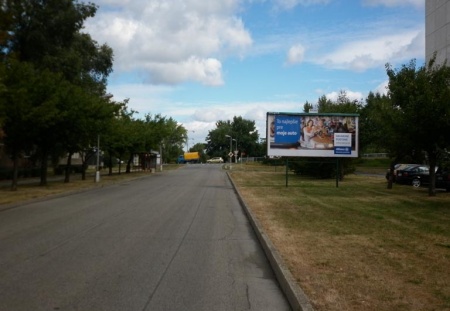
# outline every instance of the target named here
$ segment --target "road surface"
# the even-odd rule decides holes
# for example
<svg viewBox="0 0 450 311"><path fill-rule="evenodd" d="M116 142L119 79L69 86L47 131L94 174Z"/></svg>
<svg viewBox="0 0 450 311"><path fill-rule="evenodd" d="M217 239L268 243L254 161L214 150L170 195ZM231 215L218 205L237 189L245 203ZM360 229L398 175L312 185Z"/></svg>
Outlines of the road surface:
<svg viewBox="0 0 450 311"><path fill-rule="evenodd" d="M53 310L114 311L186 310L289 310L289 306L242 210L230 183L220 165L187 165L182 169L155 174L148 177L108 187L91 190L81 193L29 204L0 212L0 310L21 311Z"/></svg>

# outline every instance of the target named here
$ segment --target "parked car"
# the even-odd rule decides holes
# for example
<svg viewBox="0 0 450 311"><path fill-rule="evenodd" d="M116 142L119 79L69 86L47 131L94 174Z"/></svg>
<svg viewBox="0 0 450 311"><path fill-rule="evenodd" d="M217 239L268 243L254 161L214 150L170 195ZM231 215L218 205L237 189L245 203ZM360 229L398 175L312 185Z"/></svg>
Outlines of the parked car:
<svg viewBox="0 0 450 311"><path fill-rule="evenodd" d="M438 168L438 169L436 172L436 188L441 188L446 189L447 192L450 192L450 169L446 168Z"/></svg>
<svg viewBox="0 0 450 311"><path fill-rule="evenodd" d="M422 165L412 165L405 168L396 170L395 179L396 183L403 184L410 184L415 187L419 187L423 184L429 183L429 167Z"/></svg>
<svg viewBox="0 0 450 311"><path fill-rule="evenodd" d="M220 157L214 157L212 158L207 160L207 163L222 163L224 162L222 158Z"/></svg>
<svg viewBox="0 0 450 311"><path fill-rule="evenodd" d="M430 181L429 167L422 165L413 165L401 170L397 170L396 177L395 179L397 183L402 184L410 184L415 187L419 187L425 185L429 185ZM442 188L447 190L445 191L450 191L450 170L442 168L436 168L435 179L435 188Z"/></svg>
<svg viewBox="0 0 450 311"><path fill-rule="evenodd" d="M395 164L394 168L393 177L393 182L397 181L396 180L396 175L398 170L403 170L407 168L407 167L419 165L417 164ZM389 180L390 174L390 169L387 169L386 176L386 180Z"/></svg>

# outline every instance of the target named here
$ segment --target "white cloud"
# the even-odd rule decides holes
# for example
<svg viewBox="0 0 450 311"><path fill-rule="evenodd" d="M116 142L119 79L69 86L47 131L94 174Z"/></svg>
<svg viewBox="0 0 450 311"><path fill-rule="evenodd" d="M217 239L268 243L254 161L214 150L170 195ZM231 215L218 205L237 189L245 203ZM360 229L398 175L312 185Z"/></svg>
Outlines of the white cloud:
<svg viewBox="0 0 450 311"><path fill-rule="evenodd" d="M372 6L378 6L380 5L389 7L404 6L409 6L411 5L416 7L419 8L423 7L425 2L424 0L364 0L364 4Z"/></svg>
<svg viewBox="0 0 450 311"><path fill-rule="evenodd" d="M345 90L345 93L348 99L352 101L355 100L359 101L365 98L361 92L356 92L349 90ZM341 93L341 92L334 91L325 95L327 99L334 101L337 101L338 98Z"/></svg>
<svg viewBox="0 0 450 311"><path fill-rule="evenodd" d="M206 109L197 110L194 112L194 116L195 120L203 122L215 122L218 120L224 120L222 119L225 115L226 117L226 113L223 109L215 108L204 108Z"/></svg>
<svg viewBox="0 0 450 311"><path fill-rule="evenodd" d="M151 82L170 84L176 84L191 80L200 82L206 85L216 86L224 84L223 83L221 68L222 68L220 61L210 58L207 59L203 58L191 57L177 63L173 62L159 63L148 63L144 64L144 68L148 70Z"/></svg>
<svg viewBox="0 0 450 311"><path fill-rule="evenodd" d="M245 119L255 121L255 125L256 129L259 133L260 137L266 137L266 116L267 112L302 112L304 106L298 102L288 101L281 101L279 102L258 102L246 103L238 102L227 104L226 109L223 108L223 104L208 104L208 108L202 109L197 109L192 116L193 120L182 124L189 130L195 130L195 134L197 142L204 140L210 130L216 128L216 123L219 119L223 121L232 120L234 116L241 116Z"/></svg>
<svg viewBox="0 0 450 311"><path fill-rule="evenodd" d="M382 67L387 63L400 62L414 58L424 53L425 40L423 30L408 31L399 31L395 34L375 36L373 38L363 39L356 41L350 41L343 44L339 47L331 51L327 54L318 56L312 60L315 63L334 69L343 69L361 72L371 68Z"/></svg>
<svg viewBox="0 0 450 311"><path fill-rule="evenodd" d="M382 95L386 95L387 93L389 82L387 79L386 81L384 81L380 84L377 86L375 90L373 90L373 93L378 93Z"/></svg>
<svg viewBox="0 0 450 311"><path fill-rule="evenodd" d="M301 44L297 44L297 45L291 47L288 52L287 55L287 62L289 65L296 64L303 62L305 53L305 49Z"/></svg>
<svg viewBox="0 0 450 311"><path fill-rule="evenodd" d="M282 9L287 10L291 9L299 5L307 6L312 5L326 4L330 2L330 0L273 0L275 7Z"/></svg>
<svg viewBox="0 0 450 311"><path fill-rule="evenodd" d="M87 21L86 31L90 33L94 39L101 43L105 42L113 48L115 56L114 68L115 72L130 72L137 69L153 83L180 83L186 81L196 81L208 85L219 85L223 84L221 60L232 55L241 57L252 44L252 38L242 21L237 16L240 0L207 1L199 0L175 0L171 1L159 0L144 1L134 0L121 1L111 0L97 0L93 2L99 5L100 9L95 18Z"/></svg>

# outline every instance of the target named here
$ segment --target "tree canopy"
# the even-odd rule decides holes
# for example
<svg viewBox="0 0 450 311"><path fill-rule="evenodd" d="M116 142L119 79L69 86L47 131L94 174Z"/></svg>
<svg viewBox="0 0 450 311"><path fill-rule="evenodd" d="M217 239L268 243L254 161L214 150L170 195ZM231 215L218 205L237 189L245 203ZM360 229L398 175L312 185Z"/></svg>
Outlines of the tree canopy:
<svg viewBox="0 0 450 311"><path fill-rule="evenodd" d="M435 195L435 168L443 152L450 145L450 106L448 102L450 95L450 68L445 64L437 65L434 57L427 65L417 68L415 60L397 70L393 69L391 65L387 64L386 69L389 80L389 92L390 104L384 110L387 122L382 123L387 130L386 140L392 146L398 144L394 151L396 155L400 155L404 147L412 148L415 153L425 152L430 168L430 178L429 195Z"/></svg>
<svg viewBox="0 0 450 311"><path fill-rule="evenodd" d="M240 116L234 116L232 121L230 120L219 120L216 124L216 128L209 131L207 138L206 153L211 157L222 157L224 160L229 159L228 153L237 148L239 158L243 155L252 156L263 156L262 148L258 142L259 138L259 135L255 125L255 121L245 119Z"/></svg>
<svg viewBox="0 0 450 311"><path fill-rule="evenodd" d="M105 154L110 160L114 157L126 159L128 172L134 154L164 149L165 161L176 158L179 152L177 148L182 145L186 130L174 120L158 114L154 116L148 115L142 120L134 118L134 111L127 111L128 100L117 102L112 100L113 95L106 93L107 79L112 70L113 62L113 51L107 44L100 45L83 31L85 21L95 16L98 7L91 3L86 4L75 0L0 0L0 137L14 164L14 174L11 190L17 189L17 173L19 160L26 155L32 155L33 162L40 165L41 186L47 184L47 166L50 159L58 159L67 154L67 167L70 168L71 156L75 153L83 154L85 160L96 152L97 137L102 137ZM65 181L69 182L69 169L67 169Z"/></svg>

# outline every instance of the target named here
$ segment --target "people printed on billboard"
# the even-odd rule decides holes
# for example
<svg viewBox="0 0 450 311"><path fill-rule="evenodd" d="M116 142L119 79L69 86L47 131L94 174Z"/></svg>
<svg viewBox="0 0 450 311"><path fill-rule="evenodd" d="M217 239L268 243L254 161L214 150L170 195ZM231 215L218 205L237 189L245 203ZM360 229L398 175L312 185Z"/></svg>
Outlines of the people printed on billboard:
<svg viewBox="0 0 450 311"><path fill-rule="evenodd" d="M345 154L354 155L357 148L357 139L356 141L358 118L356 115L350 115L338 114L334 115L322 114L286 114L268 113L268 119L267 121L270 126L268 133L269 142L268 147L269 155L297 155L291 152L287 153L274 151L274 149L305 150L330 150L334 152L330 153L319 154L319 156L329 156L339 154ZM312 156L318 155L312 152Z"/></svg>

